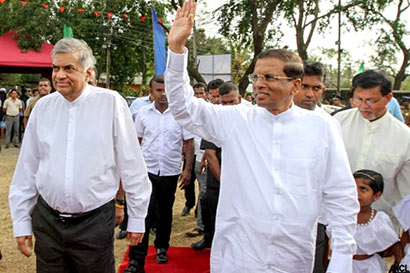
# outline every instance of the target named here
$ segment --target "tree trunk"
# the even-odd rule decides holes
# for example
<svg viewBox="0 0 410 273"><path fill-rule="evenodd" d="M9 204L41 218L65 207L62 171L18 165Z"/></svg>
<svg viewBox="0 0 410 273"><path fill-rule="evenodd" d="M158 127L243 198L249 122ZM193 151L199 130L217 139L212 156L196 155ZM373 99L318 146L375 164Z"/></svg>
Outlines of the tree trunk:
<svg viewBox="0 0 410 273"><path fill-rule="evenodd" d="M400 90L401 84L407 77L408 76L406 73L406 69L409 65L410 59L410 51L406 51L408 52L404 52L403 56L404 58L401 66L400 69L396 75L394 79L393 90Z"/></svg>
<svg viewBox="0 0 410 273"><path fill-rule="evenodd" d="M206 84L207 84L205 80L201 74L198 70L196 66L193 61L189 60L188 61L188 66L187 68L189 76L193 78L198 82L202 82Z"/></svg>

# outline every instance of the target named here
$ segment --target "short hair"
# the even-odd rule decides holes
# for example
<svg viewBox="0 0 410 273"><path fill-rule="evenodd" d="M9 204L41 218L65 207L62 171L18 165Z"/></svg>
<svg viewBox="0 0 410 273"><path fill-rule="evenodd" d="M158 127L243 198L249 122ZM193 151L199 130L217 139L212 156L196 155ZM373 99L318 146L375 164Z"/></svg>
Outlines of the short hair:
<svg viewBox="0 0 410 273"><path fill-rule="evenodd" d="M234 82L230 81L226 81L228 82L224 82L219 88L219 95L222 96L228 94L232 92L235 92L239 94L239 90L237 85Z"/></svg>
<svg viewBox="0 0 410 273"><path fill-rule="evenodd" d="M42 77L44 78L40 78L39 83L42 82L48 82L48 84L51 88L51 82L48 78Z"/></svg>
<svg viewBox="0 0 410 273"><path fill-rule="evenodd" d="M12 88L9 92L10 95L12 92L16 92L18 95L18 91L17 90L13 88L13 90Z"/></svg>
<svg viewBox="0 0 410 273"><path fill-rule="evenodd" d="M361 73L354 76L352 82L352 87L351 89L353 94L357 87L359 87L365 89L373 88L379 86L380 86L380 91L383 96L387 95L392 92L392 83L390 79L388 78L384 72L375 70L368 70L366 71Z"/></svg>
<svg viewBox="0 0 410 273"><path fill-rule="evenodd" d="M152 88L153 81L154 82L164 84L164 76L162 75L158 75L156 76L155 76L151 79L149 83L149 87Z"/></svg>
<svg viewBox="0 0 410 273"><path fill-rule="evenodd" d="M383 193L384 187L384 183L383 178L381 174L375 171L366 169L362 169L353 173L353 177L356 178L370 179L370 186L373 191L373 195L379 192Z"/></svg>
<svg viewBox="0 0 410 273"><path fill-rule="evenodd" d="M218 79L213 80L209 82L207 87L208 91L212 89L216 89L220 87L224 82L223 80L218 78Z"/></svg>
<svg viewBox="0 0 410 273"><path fill-rule="evenodd" d="M326 71L324 65L319 62L308 61L304 61L303 63L304 67L304 76L317 76L322 77L323 81L324 82L326 78Z"/></svg>
<svg viewBox="0 0 410 273"><path fill-rule="evenodd" d="M200 88L204 88L205 93L206 92L208 91L207 88L206 84L202 82L197 82L199 83L195 83L193 86L193 89Z"/></svg>
<svg viewBox="0 0 410 273"><path fill-rule="evenodd" d="M77 55L78 61L83 67L84 72L88 69L94 67L96 60L93 54L92 50L85 41L73 38L63 38L56 43L51 53L53 60L57 53L71 53Z"/></svg>
<svg viewBox="0 0 410 273"><path fill-rule="evenodd" d="M302 59L299 56L292 52L288 50L284 49L270 49L260 53L256 58L256 61L260 59L271 58L273 58L278 59L286 63L283 69L283 71L287 77L290 77L294 79L301 78L299 79L303 78L304 72Z"/></svg>

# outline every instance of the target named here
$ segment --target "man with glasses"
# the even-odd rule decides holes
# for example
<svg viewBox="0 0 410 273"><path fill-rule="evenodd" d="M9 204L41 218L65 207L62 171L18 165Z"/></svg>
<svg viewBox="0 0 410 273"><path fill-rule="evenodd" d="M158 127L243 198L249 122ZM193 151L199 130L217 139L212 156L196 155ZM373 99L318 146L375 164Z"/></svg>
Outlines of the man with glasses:
<svg viewBox="0 0 410 273"><path fill-rule="evenodd" d="M352 103L352 109L337 113L334 117L339 121L342 127L343 136L352 171L363 169L372 169L382 174L385 182L385 189L381 198L374 203L374 209L383 211L387 213L394 219L391 208L401 199L410 193L410 128L391 115L388 111L386 106L392 98L392 86L391 82L384 73L373 70L368 70L354 77L352 83L352 90L353 94ZM399 223L393 221L397 228Z"/></svg>
<svg viewBox="0 0 410 273"><path fill-rule="evenodd" d="M165 73L165 85L171 111L178 123L193 133L214 143L222 149L222 162L220 180L220 193L217 211L215 233L211 251L211 272L250 272L254 273L271 272L289 272L312 273L317 225L317 219L323 202L329 216L329 231L332 236L332 258L327 271L335 273L352 273L352 257L355 251L354 235L359 208L355 184L351 174L343 142L336 125L329 117L293 106L293 96L300 90L304 64L298 56L287 50L267 50L257 56L254 71L250 77L258 107L248 107L242 104L224 107L207 103L194 97L189 81L187 66L188 53L185 44L192 30L196 4L189 0L178 12L168 37L169 45L167 69Z"/></svg>

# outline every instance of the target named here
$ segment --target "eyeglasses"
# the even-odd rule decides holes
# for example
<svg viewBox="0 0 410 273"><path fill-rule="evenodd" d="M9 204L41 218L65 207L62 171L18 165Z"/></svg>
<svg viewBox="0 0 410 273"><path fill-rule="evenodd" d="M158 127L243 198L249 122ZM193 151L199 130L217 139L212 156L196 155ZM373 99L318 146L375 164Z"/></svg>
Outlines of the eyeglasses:
<svg viewBox="0 0 410 273"><path fill-rule="evenodd" d="M370 106L371 105L373 105L377 103L382 99L385 97L383 95L381 98L377 99L362 99L353 97L353 99L352 97L353 104L358 105L362 105L360 104L365 103Z"/></svg>
<svg viewBox="0 0 410 273"><path fill-rule="evenodd" d="M257 74L250 74L248 77L249 81L252 83L256 83L259 79L263 80L267 82L274 82L280 80L294 80L291 77L279 76L272 74L259 75Z"/></svg>

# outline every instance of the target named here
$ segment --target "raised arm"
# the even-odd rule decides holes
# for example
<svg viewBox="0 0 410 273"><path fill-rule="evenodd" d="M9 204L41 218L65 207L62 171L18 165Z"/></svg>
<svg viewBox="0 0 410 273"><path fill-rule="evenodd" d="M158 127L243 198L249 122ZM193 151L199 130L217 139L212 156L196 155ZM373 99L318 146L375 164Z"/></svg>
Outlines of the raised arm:
<svg viewBox="0 0 410 273"><path fill-rule="evenodd" d="M183 7L178 9L177 12L176 17L169 33L168 38L169 49L175 53L180 54L184 53L184 48L188 38L192 31L194 22L194 19L196 11L196 7L197 3L190 0L183 4Z"/></svg>
<svg viewBox="0 0 410 273"><path fill-rule="evenodd" d="M204 139L211 141L220 147L233 127L232 117L230 112L220 106L208 103L202 99L198 99L193 96L193 92L187 70L188 54L185 44L191 32L196 8L196 3L188 0L177 12L176 18L174 22L168 37L169 43L167 66L165 73L165 89L169 104L169 108L178 124L179 124L185 129Z"/></svg>

